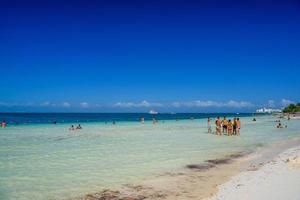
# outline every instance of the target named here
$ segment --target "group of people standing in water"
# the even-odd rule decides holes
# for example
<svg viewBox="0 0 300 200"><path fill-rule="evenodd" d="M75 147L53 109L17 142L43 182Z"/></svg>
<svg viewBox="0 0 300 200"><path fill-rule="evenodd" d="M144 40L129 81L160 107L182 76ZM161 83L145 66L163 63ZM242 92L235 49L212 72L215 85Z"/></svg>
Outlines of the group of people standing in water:
<svg viewBox="0 0 300 200"><path fill-rule="evenodd" d="M229 136L235 135L240 136L241 122L239 118L235 118L232 120L225 117L224 117L222 121L218 116L215 122L216 130L216 134L219 135L225 134ZM207 120L208 129L208 133L212 133L211 119L209 117Z"/></svg>
<svg viewBox="0 0 300 200"><path fill-rule="evenodd" d="M235 135L240 136L241 122L239 118L227 119L226 116L221 120L218 116L215 121L216 132L214 132L218 135L226 135L230 136ZM207 121L208 133L212 133L212 129L211 118L209 117L208 116ZM79 123L76 127L73 124L69 129L70 131L79 130L77 129L82 129L81 125ZM274 121L279 123L276 126L276 128L287 128L287 125L283 125L280 120L278 120ZM3 129L7 127L7 123L4 119L0 125ZM154 116L152 120L153 124L158 124L159 121L158 121ZM141 116L140 121L143 125L145 122L145 118ZM113 121L111 124L116 125L116 121ZM253 118L252 122L256 122L256 118ZM53 125L54 124L58 123L55 121L53 121ZM288 116L287 120L290 120L290 116ZM190 120L194 120L193 116L192 118L191 116ZM176 118L176 122L180 119ZM107 122L104 123L107 124Z"/></svg>
<svg viewBox="0 0 300 200"><path fill-rule="evenodd" d="M274 122L278 122L278 125L277 123L276 128L287 128L287 125L283 125L281 122L281 120L277 120ZM288 120L290 120L289 118Z"/></svg>

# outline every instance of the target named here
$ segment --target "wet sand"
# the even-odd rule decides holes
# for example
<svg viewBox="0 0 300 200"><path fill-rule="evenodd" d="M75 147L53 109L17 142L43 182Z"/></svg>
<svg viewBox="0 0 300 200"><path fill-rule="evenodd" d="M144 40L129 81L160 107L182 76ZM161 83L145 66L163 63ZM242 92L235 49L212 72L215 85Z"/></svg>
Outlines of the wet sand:
<svg viewBox="0 0 300 200"><path fill-rule="evenodd" d="M300 139L295 139L290 141L260 149L256 152L241 152L224 157L212 160L208 160L204 163L196 164L189 164L185 166L185 168L175 173L167 173L159 175L151 179L144 181L137 185L126 185L116 191L112 190L104 190L100 192L87 195L76 199L83 200L164 200L191 200L208 199L212 197L216 199L223 199L216 196L220 187L225 183L231 181L232 177L235 177L245 172L257 171L267 164L271 162L272 159L287 149L296 146L300 146Z"/></svg>
<svg viewBox="0 0 300 200"><path fill-rule="evenodd" d="M217 186L227 181L230 177L239 172L241 165L245 164L247 159L246 156L249 153L243 152L236 154L232 154L227 157L213 160L209 160L201 164L189 164L179 172L175 173L166 173L144 181L138 185L127 185L121 188L117 191L109 190L104 190L98 193L90 194L78 199L85 200L123 200L162 199L168 200L175 199L201 199L213 195L217 190Z"/></svg>

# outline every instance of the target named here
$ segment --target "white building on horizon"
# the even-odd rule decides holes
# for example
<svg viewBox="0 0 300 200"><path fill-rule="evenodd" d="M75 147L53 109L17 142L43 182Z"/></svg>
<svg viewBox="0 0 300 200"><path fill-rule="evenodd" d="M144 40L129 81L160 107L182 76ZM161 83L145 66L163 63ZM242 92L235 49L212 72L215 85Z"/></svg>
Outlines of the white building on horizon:
<svg viewBox="0 0 300 200"><path fill-rule="evenodd" d="M279 113L283 111L280 109L265 108L259 108L261 109L257 109L256 112L257 113Z"/></svg>

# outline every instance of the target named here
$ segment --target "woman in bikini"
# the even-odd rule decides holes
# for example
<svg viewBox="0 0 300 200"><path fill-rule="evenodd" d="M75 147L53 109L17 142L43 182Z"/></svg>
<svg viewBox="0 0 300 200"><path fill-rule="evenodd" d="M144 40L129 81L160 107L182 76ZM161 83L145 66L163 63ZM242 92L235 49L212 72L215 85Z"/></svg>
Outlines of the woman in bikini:
<svg viewBox="0 0 300 200"><path fill-rule="evenodd" d="M228 136L231 136L232 135L232 131L233 125L231 119L230 121L229 119L227 128L228 132Z"/></svg>
<svg viewBox="0 0 300 200"><path fill-rule="evenodd" d="M220 117L217 117L217 119L215 123L216 125L216 133L217 135L221 135L221 122Z"/></svg>

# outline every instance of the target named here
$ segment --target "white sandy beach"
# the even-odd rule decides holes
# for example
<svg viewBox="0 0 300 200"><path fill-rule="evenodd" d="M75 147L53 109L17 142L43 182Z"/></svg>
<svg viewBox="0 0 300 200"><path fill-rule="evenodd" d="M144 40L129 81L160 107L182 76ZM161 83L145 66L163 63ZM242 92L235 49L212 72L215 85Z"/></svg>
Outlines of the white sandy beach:
<svg viewBox="0 0 300 200"><path fill-rule="evenodd" d="M286 150L259 168L251 167L247 170L235 176L228 182L224 184L219 187L219 192L208 200L261 200L265 199L280 200L300 200L300 146Z"/></svg>

